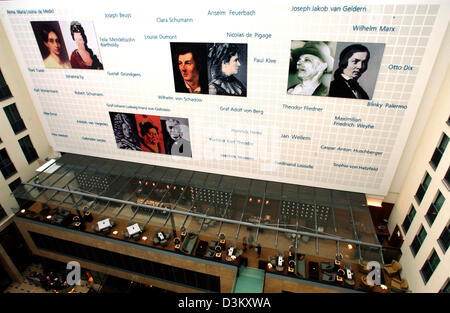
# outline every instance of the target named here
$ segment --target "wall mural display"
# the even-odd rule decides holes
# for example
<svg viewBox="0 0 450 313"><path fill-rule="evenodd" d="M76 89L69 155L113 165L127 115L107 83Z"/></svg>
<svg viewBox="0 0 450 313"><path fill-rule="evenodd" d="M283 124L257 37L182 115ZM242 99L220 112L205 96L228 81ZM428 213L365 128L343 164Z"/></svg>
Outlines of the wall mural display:
<svg viewBox="0 0 450 313"><path fill-rule="evenodd" d="M290 76L288 80L289 84L287 92L293 95L320 96L325 96L355 99L363 99L368 100L372 99L385 45L384 43L360 43L309 41L292 41L291 48L291 55L289 71Z"/></svg>
<svg viewBox="0 0 450 313"><path fill-rule="evenodd" d="M102 70L103 66L99 58L88 45L88 41L91 47L98 51L97 41L92 22L84 22L84 27L77 21L68 22L48 21L32 21L31 24L46 68L79 69L91 69ZM85 26L89 31L87 34L84 28ZM94 40L88 40L88 36Z"/></svg>
<svg viewBox="0 0 450 313"><path fill-rule="evenodd" d="M51 0L44 2L15 1L0 3L0 16L48 138L55 150L157 165L326 188L359 192L383 196L387 194L404 148L448 23L450 8L448 1L362 1L349 5L336 1L267 1L229 1L225 3L191 3L188 8L179 0L154 5L137 1L110 1L107 7L89 1L89 10L82 10L80 5Z"/></svg>
<svg viewBox="0 0 450 313"><path fill-rule="evenodd" d="M124 149L157 153L180 156L191 157L192 155L189 138L189 125L188 120L184 118L164 117L137 114L109 112L117 147L120 149Z"/></svg>

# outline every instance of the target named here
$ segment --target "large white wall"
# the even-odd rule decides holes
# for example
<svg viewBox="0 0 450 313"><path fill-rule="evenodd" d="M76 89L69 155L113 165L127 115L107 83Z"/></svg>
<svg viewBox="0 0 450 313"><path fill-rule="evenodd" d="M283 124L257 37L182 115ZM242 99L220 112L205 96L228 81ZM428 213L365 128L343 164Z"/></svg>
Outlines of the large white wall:
<svg viewBox="0 0 450 313"><path fill-rule="evenodd" d="M8 185L16 179L20 177L23 182L35 175L35 169L44 163L46 158L55 154L50 146L39 119L30 96L25 86L25 83L14 54L7 38L2 24L0 22L0 66L3 75L12 93L13 97L0 101L0 136L3 142L0 145L0 149L6 148L9 157L16 167L17 173L5 180L4 176L0 173L0 203L9 216L13 214L13 209L17 209L18 205ZM17 134L14 133L3 109L3 108L13 103L16 103L17 108L25 124L27 129ZM17 140L29 135L35 149L40 158L29 165Z"/></svg>
<svg viewBox="0 0 450 313"><path fill-rule="evenodd" d="M439 88L433 105L422 133L419 133L415 127L410 135L410 142L415 135L418 144L415 153L405 150L403 159L411 158L412 162L406 170L399 174L404 175L401 190L390 217L389 230L393 231L395 225L401 225L413 204L417 212L406 236L400 226L404 237L400 262L403 267L402 276L408 280L412 292L438 292L443 286L449 277L450 269L450 252L444 253L437 241L444 228L448 225L450 218L450 192L442 181L449 167L450 161L450 147L447 148L436 170L428 164L444 133L450 136L450 126L446 123L450 114L450 71L449 67L450 43L449 29L446 36L434 69L438 72L446 72L442 84L437 84L430 79L429 86L431 90ZM420 270L434 248L440 259L440 263L426 285L420 275ZM425 218L425 216L431 203L435 200L438 190L442 193L446 200L431 228ZM418 188L424 177L426 171L433 178L420 205L416 201L414 197ZM427 236L415 258L410 249L411 244L422 225L426 229ZM418 119L415 124L421 124L425 121Z"/></svg>

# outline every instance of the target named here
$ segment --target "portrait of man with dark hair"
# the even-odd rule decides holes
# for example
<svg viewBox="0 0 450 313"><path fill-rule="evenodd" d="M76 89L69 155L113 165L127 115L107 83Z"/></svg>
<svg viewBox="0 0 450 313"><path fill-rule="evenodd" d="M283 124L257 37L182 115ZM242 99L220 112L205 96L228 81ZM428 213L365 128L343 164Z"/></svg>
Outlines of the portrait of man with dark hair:
<svg viewBox="0 0 450 313"><path fill-rule="evenodd" d="M208 94L208 83L206 57L206 45L199 43L171 43L172 62L174 78L175 90L176 92L189 93Z"/></svg>
<svg viewBox="0 0 450 313"><path fill-rule="evenodd" d="M209 94L220 95L241 96L246 97L247 93L246 84L247 44L221 43L209 44L208 53L209 83Z"/></svg>
<svg viewBox="0 0 450 313"><path fill-rule="evenodd" d="M137 134L136 121L133 114L121 113L109 112L115 138L118 149L123 149L140 151L142 150L140 145L139 138Z"/></svg>
<svg viewBox="0 0 450 313"><path fill-rule="evenodd" d="M90 69L103 70L103 66L98 57L94 54L93 50L88 47L88 40L86 35L85 30L81 24L77 21L72 21L70 24L70 31L71 37L77 47L71 54L70 60L72 68L83 69Z"/></svg>
<svg viewBox="0 0 450 313"><path fill-rule="evenodd" d="M291 54L287 93L291 95L323 96L327 96L331 79L331 73L333 68L335 43L331 43L319 41L292 41L291 46Z"/></svg>
<svg viewBox="0 0 450 313"><path fill-rule="evenodd" d="M385 44L371 43L366 43L362 44L356 43L338 43L335 55L339 55L339 61L335 65L334 78L330 85L329 97L334 97L360 99L368 100L372 98L373 93L384 49Z"/></svg>
<svg viewBox="0 0 450 313"><path fill-rule="evenodd" d="M56 21L50 21L46 22L31 22L32 27L46 68L55 68L70 69L71 67L69 62L63 37L61 33L59 23Z"/></svg>

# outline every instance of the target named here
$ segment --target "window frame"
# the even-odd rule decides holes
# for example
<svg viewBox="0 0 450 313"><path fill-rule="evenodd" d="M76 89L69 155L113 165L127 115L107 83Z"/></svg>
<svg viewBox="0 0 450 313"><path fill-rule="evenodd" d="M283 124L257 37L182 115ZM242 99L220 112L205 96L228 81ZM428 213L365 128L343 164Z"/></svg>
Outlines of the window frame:
<svg viewBox="0 0 450 313"><path fill-rule="evenodd" d="M17 173L17 170L14 164L11 160L7 151L6 148L2 148L4 149L0 149L0 170L2 173L6 181L8 179ZM9 168L11 167L11 165L14 170L9 173L9 175L5 175L4 170ZM1 156L1 153L3 153L3 150L7 158L3 159ZM3 163L6 163L7 159L9 162L9 164L6 164L4 167Z"/></svg>
<svg viewBox="0 0 450 313"><path fill-rule="evenodd" d="M450 237L450 223L447 223L447 224L444 228L439 237L437 241L444 254L446 253L449 247L450 239L447 243L442 240L442 239L446 232L448 233L447 237ZM446 243L446 248L445 246Z"/></svg>
<svg viewBox="0 0 450 313"><path fill-rule="evenodd" d="M414 197L418 203L420 205L423 199L424 198L428 188L432 181L432 178L430 174L426 171L424 177L421 182L418 188ZM424 193L420 196L418 196L419 190ZM424 185L424 184L429 177L429 181L427 185Z"/></svg>
<svg viewBox="0 0 450 313"><path fill-rule="evenodd" d="M408 213L405 217L402 223L402 228L404 232L405 236L407 234L413 221L415 216L416 216L417 212L417 211L412 203L410 209ZM405 222L408 221L409 224L406 229L405 227ZM411 214L413 213L413 215L411 218Z"/></svg>
<svg viewBox="0 0 450 313"><path fill-rule="evenodd" d="M433 248L432 251L420 270L420 273L425 284L426 285L432 276L436 269L440 263L440 259L437 253ZM435 266L432 262L431 263L432 259L437 258L437 262ZM426 271L427 269L431 272L427 278L427 274L428 275Z"/></svg>
<svg viewBox="0 0 450 313"><path fill-rule="evenodd" d="M414 257L416 257L416 256L423 244L428 234L423 225L422 224L419 230L415 236L411 244L410 245L410 249ZM423 235L423 239L422 237Z"/></svg>
<svg viewBox="0 0 450 313"><path fill-rule="evenodd" d="M33 144L29 135L26 135L18 140L19 144L24 155L26 160L27 160L28 164L30 164L39 159L39 156ZM24 150L24 146L25 145L21 144L28 140L27 145L29 141L29 146L26 146L27 150L27 151ZM31 152L31 155L29 155L25 152Z"/></svg>
<svg viewBox="0 0 450 313"><path fill-rule="evenodd" d="M446 200L443 194L442 194L439 189L438 192L434 200L430 205L425 215L425 218L428 223L429 226L431 227L436 219L440 211ZM440 206L439 208L436 204L438 200L441 196L444 200ZM434 216L433 213L433 212L437 212L436 213ZM435 218L431 218L433 215L434 217Z"/></svg>
<svg viewBox="0 0 450 313"><path fill-rule="evenodd" d="M3 108L3 109L13 131L15 135L16 135L26 130L27 130L26 126L17 107L16 103L13 103L4 107Z"/></svg>

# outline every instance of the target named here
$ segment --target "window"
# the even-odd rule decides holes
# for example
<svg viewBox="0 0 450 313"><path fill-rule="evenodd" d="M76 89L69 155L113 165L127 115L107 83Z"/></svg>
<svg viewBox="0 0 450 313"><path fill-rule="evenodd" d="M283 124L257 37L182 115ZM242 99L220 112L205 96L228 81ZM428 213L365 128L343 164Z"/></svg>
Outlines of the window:
<svg viewBox="0 0 450 313"><path fill-rule="evenodd" d="M5 107L4 108L5 113L8 119L15 134L17 134L22 131L26 129L25 125L18 111L15 103L12 104Z"/></svg>
<svg viewBox="0 0 450 313"><path fill-rule="evenodd" d="M438 242L442 249L444 253L448 250L449 245L450 241L450 225L447 225L442 232L438 240Z"/></svg>
<svg viewBox="0 0 450 313"><path fill-rule="evenodd" d="M22 182L20 177L18 178L11 183L10 182L9 187L13 193L14 191Z"/></svg>
<svg viewBox="0 0 450 313"><path fill-rule="evenodd" d="M440 293L450 293L450 279L447 279L446 283L444 285L439 292Z"/></svg>
<svg viewBox="0 0 450 313"><path fill-rule="evenodd" d="M443 137L439 145L435 150L431 159L429 163L435 169L437 168L440 161L445 150L447 146L449 141L449 137L445 134L443 134Z"/></svg>
<svg viewBox="0 0 450 313"><path fill-rule="evenodd" d="M19 140L19 143L26 158L29 164L38 159L38 155L36 151L33 146L31 141L29 135L27 135Z"/></svg>
<svg viewBox="0 0 450 313"><path fill-rule="evenodd" d="M412 222L416 213L416 211L413 205L412 204L409 212L406 216L402 224L402 227L403 229L406 236L406 232L407 233Z"/></svg>
<svg viewBox="0 0 450 313"><path fill-rule="evenodd" d="M440 260L435 250L433 248L433 251L431 255L425 262L422 268L421 268L420 272L425 283L426 284L429 280L432 275L440 262Z"/></svg>
<svg viewBox="0 0 450 313"><path fill-rule="evenodd" d="M427 233L422 225L421 228L419 232L415 237L411 245L410 244L410 248L414 256L416 256L419 250L427 235Z"/></svg>
<svg viewBox="0 0 450 313"><path fill-rule="evenodd" d="M0 222L4 217L8 216L7 215L5 211L1 205L0 206Z"/></svg>
<svg viewBox="0 0 450 313"><path fill-rule="evenodd" d="M435 201L431 204L425 217L428 222L430 226L434 223L434 221L442 206L445 201L445 199L441 192L439 190L438 192L438 196L437 196Z"/></svg>
<svg viewBox="0 0 450 313"><path fill-rule="evenodd" d="M6 150L7 149L4 149L0 150L0 168L3 175L5 179L9 178L10 177L14 174L18 172L17 171L14 165L11 161Z"/></svg>
<svg viewBox="0 0 450 313"><path fill-rule="evenodd" d="M446 173L445 178L444 176L443 182L449 191L450 189L450 166Z"/></svg>
<svg viewBox="0 0 450 313"><path fill-rule="evenodd" d="M12 96L12 95L7 84L6 83L2 74L0 70L0 100L3 100Z"/></svg>
<svg viewBox="0 0 450 313"><path fill-rule="evenodd" d="M420 204L430 183L431 181L431 177L427 172L426 175L424 179L420 185L416 193L415 197L419 204Z"/></svg>

